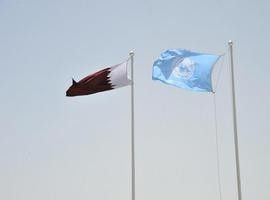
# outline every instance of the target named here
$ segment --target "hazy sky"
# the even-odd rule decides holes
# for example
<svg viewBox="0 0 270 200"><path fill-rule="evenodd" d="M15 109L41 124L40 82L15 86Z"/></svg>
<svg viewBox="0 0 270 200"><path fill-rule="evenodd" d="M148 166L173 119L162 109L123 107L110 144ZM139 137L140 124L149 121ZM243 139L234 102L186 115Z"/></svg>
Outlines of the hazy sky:
<svg viewBox="0 0 270 200"><path fill-rule="evenodd" d="M206 93L196 93L180 89L151 80L151 69L153 62L164 49L171 48L185 48L200 52L219 54L227 52L227 40L232 39L234 43L237 112L239 133L239 144L243 200L270 200L270 125L269 114L270 110L269 79L270 70L268 58L270 42L269 11L270 5L269 1L233 0L166 0L118 0L112 1L68 0L0 0L0 150L0 200L83 200L87 199L104 200L130 200L130 87L83 97L73 98L65 98L65 91L70 86L72 77L78 80L88 74L109 65L117 64L127 58L130 50L135 50L135 100L136 176L137 200L219 200L213 95ZM218 76L218 71L222 69L216 95L217 106L218 144L219 148L222 195L223 199L236 199L236 184L231 105L230 77L228 65L228 55L216 65L213 77L215 84Z"/></svg>

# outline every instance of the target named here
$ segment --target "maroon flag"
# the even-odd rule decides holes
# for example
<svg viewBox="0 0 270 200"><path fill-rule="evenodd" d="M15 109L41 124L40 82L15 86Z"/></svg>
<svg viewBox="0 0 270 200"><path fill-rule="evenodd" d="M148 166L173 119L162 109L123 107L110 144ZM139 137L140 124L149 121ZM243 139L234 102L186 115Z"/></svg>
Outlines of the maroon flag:
<svg viewBox="0 0 270 200"><path fill-rule="evenodd" d="M127 62L125 62L114 66L103 69L93 74L89 75L81 80L77 82L73 79L72 80L72 84L66 92L66 96L76 96L87 95L114 89L119 87L123 87L129 85L130 85L131 81L127 76Z"/></svg>

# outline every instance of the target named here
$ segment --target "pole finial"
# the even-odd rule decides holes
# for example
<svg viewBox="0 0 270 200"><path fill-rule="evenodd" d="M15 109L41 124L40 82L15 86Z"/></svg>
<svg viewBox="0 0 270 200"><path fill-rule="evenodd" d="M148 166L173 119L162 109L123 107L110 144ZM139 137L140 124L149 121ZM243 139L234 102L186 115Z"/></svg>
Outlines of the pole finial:
<svg viewBox="0 0 270 200"><path fill-rule="evenodd" d="M130 51L129 55L132 56L134 56L134 52L132 51Z"/></svg>
<svg viewBox="0 0 270 200"><path fill-rule="evenodd" d="M231 40L229 40L228 43L231 47L233 45L233 41Z"/></svg>

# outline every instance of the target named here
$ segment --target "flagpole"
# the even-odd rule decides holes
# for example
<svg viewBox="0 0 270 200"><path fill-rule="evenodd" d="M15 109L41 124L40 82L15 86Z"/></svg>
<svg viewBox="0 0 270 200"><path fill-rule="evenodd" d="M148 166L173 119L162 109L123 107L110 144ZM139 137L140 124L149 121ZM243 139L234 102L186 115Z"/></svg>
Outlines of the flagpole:
<svg viewBox="0 0 270 200"><path fill-rule="evenodd" d="M229 44L230 59L231 77L231 85L232 95L233 113L233 121L234 135L235 153L236 164L237 182L238 200L242 200L241 183L240 173L239 154L238 144L237 125L236 107L235 98L235 91L234 76L234 72L233 53L233 42L230 40L229 39L228 46Z"/></svg>
<svg viewBox="0 0 270 200"><path fill-rule="evenodd" d="M133 72L134 58L134 52L132 51L130 51L129 56L130 54L131 66L131 190L132 200L135 200L135 157L134 132L134 76Z"/></svg>

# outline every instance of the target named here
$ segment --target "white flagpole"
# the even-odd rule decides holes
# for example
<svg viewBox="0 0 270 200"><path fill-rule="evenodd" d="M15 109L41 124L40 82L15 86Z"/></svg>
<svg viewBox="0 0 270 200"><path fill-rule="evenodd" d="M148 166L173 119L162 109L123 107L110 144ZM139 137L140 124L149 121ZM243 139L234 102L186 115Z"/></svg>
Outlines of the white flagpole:
<svg viewBox="0 0 270 200"><path fill-rule="evenodd" d="M228 42L230 54L231 78L231 85L232 95L233 113L233 120L234 136L235 152L236 166L237 180L238 196L238 200L242 200L241 184L240 173L239 155L238 144L237 125L236 107L235 98L235 93L234 76L234 72L233 53L233 43L231 40Z"/></svg>
<svg viewBox="0 0 270 200"><path fill-rule="evenodd" d="M135 155L134 138L134 76L133 72L134 56L134 52L132 51L128 54L130 55L131 65L131 190L132 200L135 200Z"/></svg>

